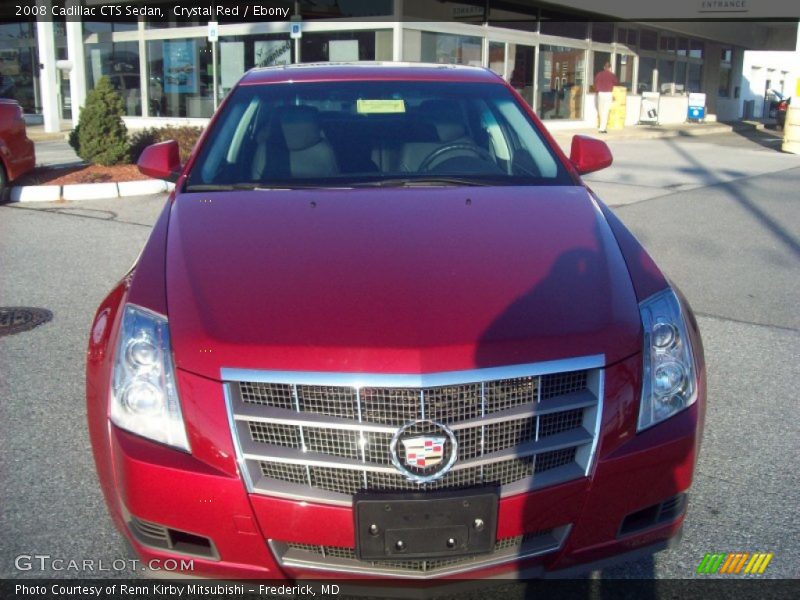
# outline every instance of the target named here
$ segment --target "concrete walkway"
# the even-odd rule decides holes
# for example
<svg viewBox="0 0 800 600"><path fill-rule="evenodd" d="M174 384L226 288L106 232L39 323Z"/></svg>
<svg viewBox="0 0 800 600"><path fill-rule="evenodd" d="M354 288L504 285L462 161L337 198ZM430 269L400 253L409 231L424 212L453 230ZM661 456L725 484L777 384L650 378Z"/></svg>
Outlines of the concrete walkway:
<svg viewBox="0 0 800 600"><path fill-rule="evenodd" d="M37 166L62 167L74 166L83 162L75 153L72 147L63 139L45 140L34 140Z"/></svg>
<svg viewBox="0 0 800 600"><path fill-rule="evenodd" d="M71 130L71 127L64 128L59 132L44 132L44 125L39 124L39 125L26 125L26 131L28 138L35 142L44 141L65 140Z"/></svg>
<svg viewBox="0 0 800 600"><path fill-rule="evenodd" d="M671 125L636 125L617 130L610 130L604 134L599 133L596 128L562 129L548 130L562 148L568 152L573 135L584 135L596 138L608 142L626 140L640 140L679 137L691 137L729 133L734 130L734 125L727 123L716 122L714 123L686 123Z"/></svg>

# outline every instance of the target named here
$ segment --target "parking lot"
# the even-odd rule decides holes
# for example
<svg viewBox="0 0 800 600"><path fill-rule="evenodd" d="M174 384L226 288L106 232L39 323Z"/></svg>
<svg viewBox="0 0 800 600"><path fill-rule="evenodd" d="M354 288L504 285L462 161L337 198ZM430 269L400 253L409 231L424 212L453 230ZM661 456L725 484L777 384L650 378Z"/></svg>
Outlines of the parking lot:
<svg viewBox="0 0 800 600"><path fill-rule="evenodd" d="M617 212L689 300L697 314L704 340L708 372L708 416L682 544L655 557L603 570L598 576L609 578L690 578L706 552L771 552L775 555L763 577L794 578L800 576L800 522L800 478L794 464L800 448L800 422L795 415L800 355L800 156L779 153L778 139L767 134L729 135L610 142L616 161L611 168L586 177L588 183ZM165 201L165 195L74 203L0 205L0 306L31 306L51 310L54 320L32 330L0 339L0 507L0 577L39 577L42 573L15 569L15 556L36 553L66 558L112 560L128 556L125 545L110 523L96 479L86 427L83 388L84 353L92 314L105 294L133 263ZM92 573L52 570L46 576L81 577ZM94 573L101 577L131 577L125 570Z"/></svg>

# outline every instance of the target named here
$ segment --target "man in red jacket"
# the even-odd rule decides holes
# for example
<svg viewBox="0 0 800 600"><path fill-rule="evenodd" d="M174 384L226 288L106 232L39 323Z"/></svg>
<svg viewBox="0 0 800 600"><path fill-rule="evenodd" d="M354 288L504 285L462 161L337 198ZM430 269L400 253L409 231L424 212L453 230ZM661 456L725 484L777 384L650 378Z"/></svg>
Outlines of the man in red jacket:
<svg viewBox="0 0 800 600"><path fill-rule="evenodd" d="M608 120L612 101L612 90L615 85L618 85L618 79L611 70L611 65L609 61L604 64L604 69L595 75L594 84L597 102L597 108L599 116L599 133L606 133Z"/></svg>

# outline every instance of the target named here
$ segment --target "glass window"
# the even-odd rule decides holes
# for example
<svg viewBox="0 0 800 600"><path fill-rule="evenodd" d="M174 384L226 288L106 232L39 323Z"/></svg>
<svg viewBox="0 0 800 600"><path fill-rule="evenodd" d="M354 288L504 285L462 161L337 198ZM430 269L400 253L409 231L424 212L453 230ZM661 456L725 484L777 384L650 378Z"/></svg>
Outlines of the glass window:
<svg viewBox="0 0 800 600"><path fill-rule="evenodd" d="M721 51L721 61L723 62L730 63L732 60L732 53L733 53L731 48L722 48Z"/></svg>
<svg viewBox="0 0 800 600"><path fill-rule="evenodd" d="M674 79L676 92L681 92L685 91L687 67L687 63L681 61L675 62L675 75Z"/></svg>
<svg viewBox="0 0 800 600"><path fill-rule="evenodd" d="M600 72L604 70L604 66L606 62L610 62L611 54L607 52L602 52L594 51L593 54L593 67L591 72L592 78L589 84L591 91L595 91L593 85L594 77Z"/></svg>
<svg viewBox="0 0 800 600"><path fill-rule="evenodd" d="M122 21L118 22L104 22L84 20L82 23L83 31L85 35L100 33L131 31L136 31L138 28L138 23Z"/></svg>
<svg viewBox="0 0 800 600"><path fill-rule="evenodd" d="M305 63L314 62L344 62L386 60L392 60L392 30L384 31L351 31L316 33L304 33L301 42L300 61Z"/></svg>
<svg viewBox="0 0 800 600"><path fill-rule="evenodd" d="M731 67L720 67L719 77L718 92L718 96L723 97L730 97L731 93Z"/></svg>
<svg viewBox="0 0 800 600"><path fill-rule="evenodd" d="M639 62L638 82L637 89L638 93L655 91L653 79L656 66L656 59L651 57L640 57Z"/></svg>
<svg viewBox="0 0 800 600"><path fill-rule="evenodd" d="M694 39L690 39L690 47L689 56L693 58L703 58L704 52L704 42Z"/></svg>
<svg viewBox="0 0 800 600"><path fill-rule="evenodd" d="M634 49L637 45L637 30L632 28L619 27L617 33L617 43L624 44Z"/></svg>
<svg viewBox="0 0 800 600"><path fill-rule="evenodd" d="M86 44L85 49L87 91L95 88L101 77L106 76L113 87L122 99L126 116L142 116L142 100L139 53L138 42L115 42ZM150 88L153 93L159 92L160 86Z"/></svg>
<svg viewBox="0 0 800 600"><path fill-rule="evenodd" d="M533 90L535 55L535 47L531 46L516 44L509 44L509 83L525 100L530 106L534 106Z"/></svg>
<svg viewBox="0 0 800 600"><path fill-rule="evenodd" d="M610 22L593 22L592 25L591 37L593 41L604 43L612 43L614 36L614 24Z"/></svg>
<svg viewBox="0 0 800 600"><path fill-rule="evenodd" d="M210 117L213 113L213 96L212 53L211 43L205 38L194 38L190 39L147 41L150 103L150 116L185 117L195 118Z"/></svg>
<svg viewBox="0 0 800 600"><path fill-rule="evenodd" d="M33 23L0 23L0 97L14 99L20 104L24 112L32 114L41 112L41 106L39 82L40 72L36 52L36 43L35 32Z"/></svg>
<svg viewBox="0 0 800 600"><path fill-rule="evenodd" d="M675 62L672 60L659 59L658 62L658 71L659 91L662 93L672 93L674 88L675 66Z"/></svg>
<svg viewBox="0 0 800 600"><path fill-rule="evenodd" d="M660 51L664 52L675 53L677 44L675 36L671 36L661 33L659 40L659 47Z"/></svg>
<svg viewBox="0 0 800 600"><path fill-rule="evenodd" d="M197 18L178 17L170 10L166 10L165 19L147 17L145 20L145 29L173 28L178 28L206 26L207 21L202 21Z"/></svg>
<svg viewBox="0 0 800 600"><path fill-rule="evenodd" d="M489 47L489 59L488 61L489 69L501 77L505 77L505 43L497 42L490 42Z"/></svg>
<svg viewBox="0 0 800 600"><path fill-rule="evenodd" d="M336 81L244 86L236 89L221 113L188 178L187 192L217 189L221 186L290 187L294 185L345 186L403 185L418 180L445 185L481 183L497 185L573 184L529 117L505 86L495 84L411 81Z"/></svg>
<svg viewBox="0 0 800 600"><path fill-rule="evenodd" d="M702 65L695 63L688 63L687 92L701 92Z"/></svg>
<svg viewBox="0 0 800 600"><path fill-rule="evenodd" d="M252 68L292 64L294 60L294 45L287 34L264 34L249 36L224 36L219 38L218 57L219 89L221 97L226 94L246 71Z"/></svg>
<svg viewBox="0 0 800 600"><path fill-rule="evenodd" d="M688 56L689 48L689 43L687 38L679 37L677 40L677 54L680 56Z"/></svg>
<svg viewBox="0 0 800 600"><path fill-rule="evenodd" d="M537 114L544 119L578 119L582 118L585 87L584 77L586 52L583 50L560 46L540 45L538 82Z"/></svg>
<svg viewBox="0 0 800 600"><path fill-rule="evenodd" d="M615 73L619 79L619 83L630 91L632 91L634 58L632 55L618 54L617 53L615 61Z"/></svg>
<svg viewBox="0 0 800 600"><path fill-rule="evenodd" d="M475 66L482 66L481 55L482 41L479 37L445 34L423 31L405 30L404 43L404 60L412 62L426 62L444 64L463 64Z"/></svg>
<svg viewBox="0 0 800 600"><path fill-rule="evenodd" d="M642 29L640 33L640 46L642 50L657 50L658 44L658 35L657 31L648 29Z"/></svg>

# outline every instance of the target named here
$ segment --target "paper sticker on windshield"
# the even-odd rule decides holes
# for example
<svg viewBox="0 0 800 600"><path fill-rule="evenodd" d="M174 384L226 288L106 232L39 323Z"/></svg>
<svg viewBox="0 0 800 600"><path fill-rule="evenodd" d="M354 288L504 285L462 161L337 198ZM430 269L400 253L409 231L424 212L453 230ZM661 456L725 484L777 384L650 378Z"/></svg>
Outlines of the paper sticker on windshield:
<svg viewBox="0 0 800 600"><path fill-rule="evenodd" d="M405 113L405 104L403 99L357 99L357 112L363 114L392 113Z"/></svg>

